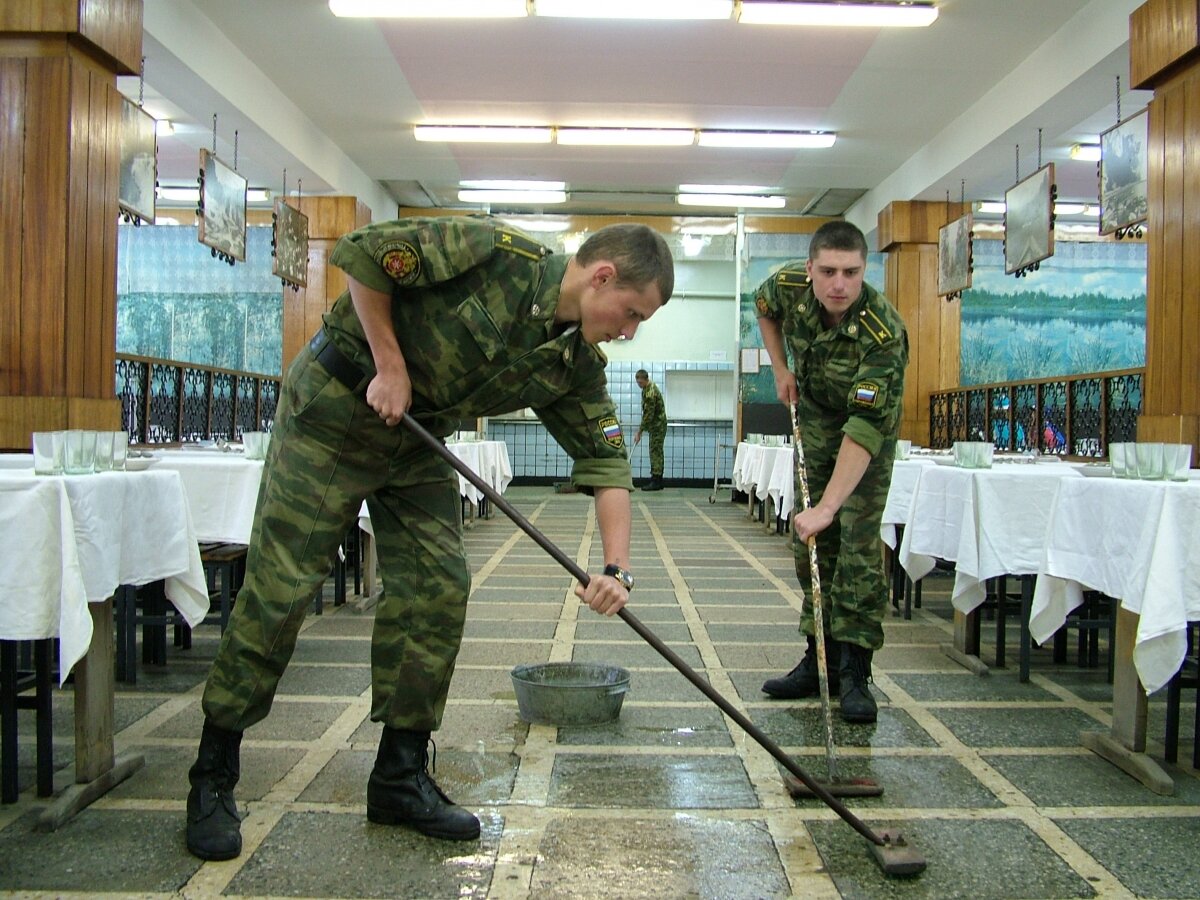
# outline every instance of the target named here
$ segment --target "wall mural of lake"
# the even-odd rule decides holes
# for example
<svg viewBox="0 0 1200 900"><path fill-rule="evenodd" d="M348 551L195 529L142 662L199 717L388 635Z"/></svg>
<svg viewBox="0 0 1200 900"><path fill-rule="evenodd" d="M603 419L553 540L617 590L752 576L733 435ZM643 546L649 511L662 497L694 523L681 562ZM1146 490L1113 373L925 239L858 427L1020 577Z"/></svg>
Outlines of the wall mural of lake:
<svg viewBox="0 0 1200 900"><path fill-rule="evenodd" d="M1145 363L1146 295L1146 246L1143 242L1121 241L1074 242L1056 241L1054 256L1042 262L1038 271L1020 279L1005 275L1001 240L975 240L972 288L963 294L960 357L962 386L1142 367Z"/></svg>

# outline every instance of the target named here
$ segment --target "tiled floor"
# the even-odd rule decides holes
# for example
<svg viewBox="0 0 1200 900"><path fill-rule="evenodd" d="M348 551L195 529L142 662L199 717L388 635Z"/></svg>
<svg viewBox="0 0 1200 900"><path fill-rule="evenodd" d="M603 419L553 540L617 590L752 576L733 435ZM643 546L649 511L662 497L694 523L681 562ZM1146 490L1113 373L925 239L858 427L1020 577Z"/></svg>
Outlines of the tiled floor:
<svg viewBox="0 0 1200 900"><path fill-rule="evenodd" d="M848 802L871 827L900 826L928 859L927 872L912 880L885 879L871 860L865 840L817 802L789 799L775 761L619 620L604 620L577 606L565 573L499 513L466 532L476 581L466 638L437 745L437 778L450 795L480 815L484 830L479 843L440 842L365 821L364 790L380 728L368 721L370 614L347 605L310 618L271 715L246 734L242 755L243 855L233 862L200 864L182 845L186 776L201 725L199 698L216 639L201 629L191 651L172 650L166 669L142 669L135 689L121 690L117 699L118 750L144 753L146 766L55 833L34 832L32 720L22 722L22 798L0 810L0 891L23 894L466 898L1061 897L1200 897L1200 772L1175 768L1176 795L1158 797L1079 745L1079 730L1107 728L1111 707L1103 672L1053 664L1048 650L1035 650L1032 683L1020 685L1011 669L975 677L939 652L950 637L947 577L931 576L912 621L889 617L887 645L876 657L875 687L882 706L877 726L835 726L842 772L873 777L886 787L882 798ZM787 541L746 518L744 505L709 503L706 490L635 494L634 613L803 766L824 775L824 737L817 703L768 701L758 688L765 678L792 668L800 653L795 607L799 600ZM589 728L532 727L519 721L509 670L517 663L572 659L617 663L633 670L633 685L616 724ZM569 555L595 571L601 554L589 499L515 487L507 497ZM72 757L71 697L55 697L58 787L68 784ZM1152 697L1151 751L1161 758L1162 701ZM1194 704L1186 704L1183 730L1190 735Z"/></svg>

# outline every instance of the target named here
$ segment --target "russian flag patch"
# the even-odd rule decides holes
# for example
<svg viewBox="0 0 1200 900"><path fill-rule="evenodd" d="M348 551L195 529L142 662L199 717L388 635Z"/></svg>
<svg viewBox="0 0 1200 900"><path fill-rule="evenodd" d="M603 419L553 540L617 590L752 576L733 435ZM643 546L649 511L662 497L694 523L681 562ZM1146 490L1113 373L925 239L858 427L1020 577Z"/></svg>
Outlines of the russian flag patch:
<svg viewBox="0 0 1200 900"><path fill-rule="evenodd" d="M619 449L624 446L622 432L619 422L616 417L609 416L599 420L598 424L603 441L614 448Z"/></svg>
<svg viewBox="0 0 1200 900"><path fill-rule="evenodd" d="M861 383L855 387L853 402L857 405L870 408L875 407L879 394L879 389L877 385L869 383Z"/></svg>

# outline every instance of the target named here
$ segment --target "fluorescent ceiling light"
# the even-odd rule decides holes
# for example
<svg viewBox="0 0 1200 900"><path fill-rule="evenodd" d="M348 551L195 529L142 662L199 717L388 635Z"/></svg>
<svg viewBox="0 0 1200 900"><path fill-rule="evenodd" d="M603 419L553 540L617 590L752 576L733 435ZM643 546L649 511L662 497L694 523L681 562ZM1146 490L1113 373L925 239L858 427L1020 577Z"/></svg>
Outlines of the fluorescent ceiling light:
<svg viewBox="0 0 1200 900"><path fill-rule="evenodd" d="M516 180L463 180L458 183L461 188L493 190L538 191L565 191L566 183L562 181Z"/></svg>
<svg viewBox="0 0 1200 900"><path fill-rule="evenodd" d="M931 25L938 15L937 8L925 3L905 5L885 3L767 2L763 0L741 0L738 22L749 24L780 25L874 27L919 27Z"/></svg>
<svg viewBox="0 0 1200 900"><path fill-rule="evenodd" d="M680 184L677 189L681 193L763 193L773 189L767 186L745 185L688 184Z"/></svg>
<svg viewBox="0 0 1200 900"><path fill-rule="evenodd" d="M836 139L836 134L832 132L793 132L771 131L701 130L698 137L698 145L706 147L742 148L781 148L792 149L796 148L815 149L832 147Z"/></svg>
<svg viewBox="0 0 1200 900"><path fill-rule="evenodd" d="M561 145L651 146L690 146L695 140L695 132L690 129L609 128L556 128L557 143Z"/></svg>
<svg viewBox="0 0 1200 900"><path fill-rule="evenodd" d="M765 196L744 194L700 193L680 193L676 197L678 203L682 205L697 206L712 206L750 208L783 208L786 204L786 199L781 196Z"/></svg>
<svg viewBox="0 0 1200 900"><path fill-rule="evenodd" d="M329 8L334 15L344 17L392 18L397 17L430 18L506 18L523 17L527 15L526 0L329 0Z"/></svg>
<svg viewBox="0 0 1200 900"><path fill-rule="evenodd" d="M534 0L534 13L540 17L617 18L632 19L683 19L688 20L705 19L732 19L734 0Z"/></svg>
<svg viewBox="0 0 1200 900"><path fill-rule="evenodd" d="M165 119L156 119L155 124L155 134L162 136L174 134L175 129L172 120Z"/></svg>
<svg viewBox="0 0 1200 900"><path fill-rule="evenodd" d="M550 143L553 136L551 127L496 126L451 126L419 125L414 127L414 138L419 141L518 143Z"/></svg>
<svg viewBox="0 0 1200 900"><path fill-rule="evenodd" d="M571 222L565 219L533 219L522 216L506 217L502 220L524 231L542 233L560 233L568 231L572 228Z"/></svg>
<svg viewBox="0 0 1200 900"><path fill-rule="evenodd" d="M1063 202L1054 204L1053 211L1056 216L1099 216L1099 207L1091 204ZM983 201L976 204L976 211L981 214L992 214L998 215L1006 213L1006 203L999 201Z"/></svg>
<svg viewBox="0 0 1200 900"><path fill-rule="evenodd" d="M459 201L477 203L510 203L540 205L556 204L566 202L566 193L562 191L517 191L495 190L459 190L458 195Z"/></svg>
<svg viewBox="0 0 1200 900"><path fill-rule="evenodd" d="M157 198L164 201L188 203L198 203L200 198L200 190L198 186L160 186L155 189ZM269 201L272 196L270 190L249 188L246 193L246 199L249 203Z"/></svg>
<svg viewBox="0 0 1200 900"><path fill-rule="evenodd" d="M1097 162L1101 159L1101 149L1099 144L1074 144L1070 151L1070 158L1074 160Z"/></svg>

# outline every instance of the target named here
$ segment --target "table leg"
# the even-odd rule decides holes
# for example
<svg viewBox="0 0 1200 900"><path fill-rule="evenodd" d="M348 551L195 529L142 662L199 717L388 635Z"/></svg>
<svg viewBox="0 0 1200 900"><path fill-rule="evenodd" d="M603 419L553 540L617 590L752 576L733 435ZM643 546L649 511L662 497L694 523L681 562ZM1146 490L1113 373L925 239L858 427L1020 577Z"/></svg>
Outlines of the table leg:
<svg viewBox="0 0 1200 900"><path fill-rule="evenodd" d="M102 603L88 603L93 622L93 637L87 653L76 665L74 671L75 743L75 784L71 785L41 813L36 826L38 830L55 830L96 799L144 766L144 755L134 753L115 758L113 735L115 699L114 670L114 633L113 602L111 597Z"/></svg>
<svg viewBox="0 0 1200 900"><path fill-rule="evenodd" d="M943 653L977 675L988 674L989 668L979 656L980 642L980 614L978 609L965 614L955 609L953 615L954 643L942 645Z"/></svg>
<svg viewBox="0 0 1200 900"><path fill-rule="evenodd" d="M1133 663L1133 651L1139 619L1138 615L1123 608L1118 608L1115 634L1115 665L1113 685L1113 717L1109 733L1085 732L1080 735L1082 744L1129 774L1154 792L1163 795L1173 795L1175 786L1172 779L1155 761L1145 754L1147 714L1147 699Z"/></svg>

